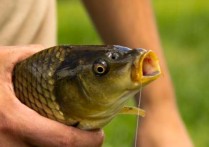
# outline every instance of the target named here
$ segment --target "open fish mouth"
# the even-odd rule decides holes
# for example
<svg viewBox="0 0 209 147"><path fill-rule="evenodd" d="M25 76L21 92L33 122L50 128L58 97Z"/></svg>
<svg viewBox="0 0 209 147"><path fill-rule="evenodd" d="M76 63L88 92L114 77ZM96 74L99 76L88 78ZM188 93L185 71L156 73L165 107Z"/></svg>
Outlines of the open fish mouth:
<svg viewBox="0 0 209 147"><path fill-rule="evenodd" d="M140 55L136 58L133 64L132 71L131 75L132 81L139 83L142 83L140 84L145 85L158 78L161 74L161 72L158 58L156 54L153 51L149 50L142 50Z"/></svg>

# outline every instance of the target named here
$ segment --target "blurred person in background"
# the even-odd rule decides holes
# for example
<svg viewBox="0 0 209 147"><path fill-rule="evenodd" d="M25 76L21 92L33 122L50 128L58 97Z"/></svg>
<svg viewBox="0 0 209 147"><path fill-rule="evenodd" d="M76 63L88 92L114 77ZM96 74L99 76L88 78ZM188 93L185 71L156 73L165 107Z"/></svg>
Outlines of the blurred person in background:
<svg viewBox="0 0 209 147"><path fill-rule="evenodd" d="M0 0L0 44L2 45L0 48L0 122L0 146L46 146L67 146L92 147L101 146L103 141L103 133L101 130L93 131L85 131L70 127L48 119L43 117L19 102L14 93L11 80L12 72L14 66L17 62L22 60L38 51L48 47L56 45L56 0ZM149 0L133 0L129 1L121 0L113 0L109 1L105 0L83 0L84 4L105 44L117 44L134 48L140 47L154 50L158 55L164 75L144 89L142 95L142 105L146 112L146 117L140 120L140 124L138 136L138 146L143 147L151 147L155 146L164 147L189 147L193 146L178 112L176 105L174 92L162 50L150 2ZM41 44L39 45L30 45L32 44Z"/></svg>

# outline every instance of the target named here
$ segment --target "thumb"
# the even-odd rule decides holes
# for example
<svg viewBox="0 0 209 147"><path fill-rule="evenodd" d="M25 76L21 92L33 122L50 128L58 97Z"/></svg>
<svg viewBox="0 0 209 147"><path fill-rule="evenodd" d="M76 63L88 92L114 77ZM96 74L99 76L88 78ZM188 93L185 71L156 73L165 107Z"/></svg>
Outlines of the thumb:
<svg viewBox="0 0 209 147"><path fill-rule="evenodd" d="M18 62L25 59L30 56L44 49L45 48L41 45L29 45L25 46L9 46L5 48L9 50L9 53L11 58L14 62Z"/></svg>

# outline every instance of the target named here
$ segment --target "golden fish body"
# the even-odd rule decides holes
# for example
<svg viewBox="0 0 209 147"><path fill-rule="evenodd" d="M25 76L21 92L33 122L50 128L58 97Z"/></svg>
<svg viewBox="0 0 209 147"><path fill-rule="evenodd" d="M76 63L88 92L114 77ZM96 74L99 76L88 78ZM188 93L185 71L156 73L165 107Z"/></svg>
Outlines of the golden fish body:
<svg viewBox="0 0 209 147"><path fill-rule="evenodd" d="M100 128L104 126L109 122L119 113L131 113L136 112L134 108L127 109L124 104L127 100L128 95L136 93L140 88L142 86L157 78L160 74L160 70L157 58L153 52L140 49L133 50L125 47L114 45L106 45L102 46L58 46L47 49L35 54L27 59L17 64L14 69L13 80L15 92L20 101L39 113L41 115L68 125L74 126L85 130Z"/></svg>

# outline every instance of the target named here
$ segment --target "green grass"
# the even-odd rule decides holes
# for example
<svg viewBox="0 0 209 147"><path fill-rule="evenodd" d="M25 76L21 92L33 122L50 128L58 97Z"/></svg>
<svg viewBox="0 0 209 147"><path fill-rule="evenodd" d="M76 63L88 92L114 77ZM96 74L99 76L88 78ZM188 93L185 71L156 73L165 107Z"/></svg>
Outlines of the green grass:
<svg viewBox="0 0 209 147"><path fill-rule="evenodd" d="M156 13L156 17L163 46L173 81L176 91L178 106L183 119L194 142L197 147L205 147L209 146L208 131L209 133L209 116L208 118L209 110L209 82L208 78L209 68L209 63L208 59L209 51L209 43L208 39L209 25L209 1L203 0L180 0L172 1L161 0L157 1L154 1L153 6ZM58 31L59 44L101 44L101 41L98 36L85 11L79 1L73 0L60 0L58 3L58 20L59 24ZM104 147L127 147L132 145L135 132L136 120L134 116L119 116L110 123L105 129L106 137Z"/></svg>

